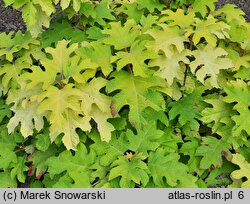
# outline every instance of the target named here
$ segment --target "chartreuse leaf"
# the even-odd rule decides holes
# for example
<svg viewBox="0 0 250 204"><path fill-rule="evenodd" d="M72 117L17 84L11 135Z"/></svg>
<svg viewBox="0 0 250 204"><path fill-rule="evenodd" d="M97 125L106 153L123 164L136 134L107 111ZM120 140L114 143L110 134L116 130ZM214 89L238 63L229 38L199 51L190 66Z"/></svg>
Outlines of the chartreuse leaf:
<svg viewBox="0 0 250 204"><path fill-rule="evenodd" d="M146 49L145 45L144 47L145 42L141 42L135 41L131 46L129 52L125 51L122 51L116 52L116 55L112 57L112 61L115 62L116 62L118 71L120 70L127 65L132 65L132 68L134 76L139 76L146 77L150 71L145 63L146 60L155 58L157 57L156 53L152 50Z"/></svg>
<svg viewBox="0 0 250 204"><path fill-rule="evenodd" d="M169 9L165 10L164 10L160 13L164 16L160 18L159 22L165 22L169 24L171 26L179 26L180 28L184 28L184 29L189 27L190 25L194 24L195 20L195 15L192 11L187 14L185 14L185 11L181 9L177 9L175 12Z"/></svg>
<svg viewBox="0 0 250 204"><path fill-rule="evenodd" d="M75 149L77 144L79 143L79 138L76 132L76 128L80 128L85 131L90 131L91 127L89 123L90 117L85 115L81 110L79 97L80 98L82 94L80 90L73 87L73 84L67 84L63 89L59 89L53 86L51 86L43 93L39 96L40 103L37 112L42 114L48 112L48 119L51 125L50 128L50 137L53 142L60 133L64 133L63 139L62 139L65 145L68 149ZM83 114L82 118L79 114Z"/></svg>
<svg viewBox="0 0 250 204"><path fill-rule="evenodd" d="M183 51L184 49L184 41L186 41L184 37L181 33L180 29L177 27L171 27L167 25L163 24L159 24L162 28L162 30L154 29L152 29L145 32L150 35L154 38L154 41L149 42L147 46L146 47L155 51L158 53L160 51L164 53L168 58L170 58L176 53L172 51L174 46L178 51L179 53Z"/></svg>
<svg viewBox="0 0 250 204"><path fill-rule="evenodd" d="M120 72L116 72L112 75L114 79L108 82L106 87L108 92L110 93L117 90L121 90L119 93L115 94L114 98L113 107L115 112L118 113L123 106L128 105L130 109L129 114L129 120L132 125L137 128L141 129L143 125L147 124L147 119L142 116L141 114L146 107L151 107L156 110L164 110L164 101L161 94L153 89L158 86L160 87L163 86L162 82L159 78L155 77L145 78L140 77L136 77L127 72L121 70Z"/></svg>
<svg viewBox="0 0 250 204"><path fill-rule="evenodd" d="M6 92L8 91L10 87L15 88L19 86L20 80L19 75L20 77L21 71L25 68L29 68L30 66L31 65L24 60L26 59L19 58L12 64L4 64L0 69L0 76L3 76L1 80L4 90L4 92Z"/></svg>
<svg viewBox="0 0 250 204"><path fill-rule="evenodd" d="M205 0L207 1L201 0L195 0L193 4L193 10L196 12L198 12L203 16L201 17L205 17L208 12L208 8L209 10L210 11L214 11L215 9L215 3L219 0Z"/></svg>
<svg viewBox="0 0 250 204"><path fill-rule="evenodd" d="M148 160L148 167L154 182L158 187L196 187L195 183L197 179L195 177L188 173L188 167L184 164L180 162L179 163L180 156L176 153L169 153L165 150L163 148L159 148L155 151L150 152ZM164 181L166 178L166 182Z"/></svg>
<svg viewBox="0 0 250 204"><path fill-rule="evenodd" d="M50 157L46 162L46 165L48 165L48 174L49 172L51 178L58 174L65 173L69 178L73 179L73 182L71 183L71 187L91 187L91 175L92 171L91 167L95 161L96 157L95 153L94 153L91 149L89 153L86 148L83 144L80 144L77 151L74 156L70 151L64 151L57 156ZM64 185L59 186L64 188ZM59 187L58 184L57 187Z"/></svg>
<svg viewBox="0 0 250 204"><path fill-rule="evenodd" d="M158 69L156 73L155 71L155 75L159 76L164 79L166 79L169 84L172 85L174 81L175 78L180 80L184 80L184 71L182 66L181 68L180 62L184 62L185 64L189 64L190 62L188 58L186 57L191 55L191 51L186 49L180 53L177 51L174 52L174 58L172 57L166 57L165 55L161 55L157 58L156 59L152 59L149 61L149 65L150 67L157 66L159 67L159 71Z"/></svg>
<svg viewBox="0 0 250 204"><path fill-rule="evenodd" d="M141 154L136 154L131 157L132 158L127 158L124 156L119 156L117 160L114 161L111 165L112 169L110 170L109 179L110 180L111 180L117 177L120 177L120 182L119 180L120 187L125 188L131 188L135 187L135 184L144 186L148 183L149 177L147 173L148 168L145 162L143 160L146 158Z"/></svg>
<svg viewBox="0 0 250 204"><path fill-rule="evenodd" d="M111 48L109 45L105 45L98 41L94 41L94 42L84 44L84 46L77 50L76 53L80 55L83 59L86 58L92 59L91 60L91 62L95 63L93 68L95 68L100 67L105 76L108 76L113 69L113 68L111 65L111 56L112 56L111 52Z"/></svg>
<svg viewBox="0 0 250 204"><path fill-rule="evenodd" d="M250 129L249 122L250 112L249 108L250 104L250 91L249 84L241 80L235 80L237 81L232 81L224 88L227 95L228 96L224 97L224 101L230 103L236 103L233 108L240 114L235 114L232 118L235 122L236 123L233 129L233 133L236 135L240 135L242 131L243 130L250 134Z"/></svg>
<svg viewBox="0 0 250 204"><path fill-rule="evenodd" d="M225 23L221 21L219 21L212 16L210 14L206 20L202 20L198 18L196 18L195 25L194 23L195 29L189 27L186 30L185 36L187 37L193 35L192 38L192 40L196 46L200 41L202 37L203 38L204 38L208 44L209 44L214 47L216 47L217 39L222 39L229 38L229 34L227 32L230 27L230 26Z"/></svg>
<svg viewBox="0 0 250 204"><path fill-rule="evenodd" d="M33 102L27 102L26 107L22 107L21 105L15 106L17 107L13 106L11 109L15 114L9 121L8 126L7 124L8 130L9 134L10 133L14 132L15 129L20 123L21 125L20 131L24 137L27 137L33 134L33 132L34 128L39 131L43 128L44 122L43 118L44 114L37 114L37 112L38 104Z"/></svg>
<svg viewBox="0 0 250 204"><path fill-rule="evenodd" d="M164 4L162 4L158 1L160 0L138 0L137 2L139 6L138 7L139 9L146 8L150 11L148 12L154 12L155 10L156 9L160 11L164 6Z"/></svg>
<svg viewBox="0 0 250 204"><path fill-rule="evenodd" d="M232 162L240 167L240 169L238 169L232 172L231 175L232 178L238 180L242 179L244 176L247 180L242 182L241 187L244 188L249 188L250 186L250 170L249 172L250 167L250 163L247 162L244 157L240 154L234 154L233 157Z"/></svg>
<svg viewBox="0 0 250 204"><path fill-rule="evenodd" d="M190 67L192 72L197 78L200 82L205 83L206 80L208 80L210 85L214 87L218 87L217 76L220 70L223 69L228 69L234 67L232 62L229 58L223 57L227 55L227 53L224 49L220 48L215 48L208 44L204 47L200 47L192 52L194 57L195 57L195 60L190 63Z"/></svg>
<svg viewBox="0 0 250 204"><path fill-rule="evenodd" d="M24 34L19 31L20 32L16 32L14 39L12 36L13 34L11 31L9 34L3 33L0 34L0 42L1 40L0 49L0 56L5 56L8 61L12 62L14 55L23 49L27 49L26 50L30 48L30 45L34 44L36 45L41 43L36 39L32 38L30 34L28 33L26 33ZM19 60L18 60L19 62L21 61Z"/></svg>
<svg viewBox="0 0 250 204"><path fill-rule="evenodd" d="M95 78L92 80L87 84L82 84L77 87L81 92L81 101L82 99L81 106L81 110L84 112L82 113L88 117L91 117L97 124L97 128L103 141L109 141L111 138L111 133L114 129L114 127L107 120L107 119L112 117L112 115L110 109L111 102L111 98L101 93L100 92L100 88L101 89L105 86L107 82L105 79L101 78Z"/></svg>
<svg viewBox="0 0 250 204"><path fill-rule="evenodd" d="M103 35L104 34L105 34L109 35L103 39L104 44L113 45L116 50L119 50L130 47L134 42L137 37L138 37L140 33L139 28L134 20L132 20L132 19L125 22L124 26L121 25L121 22L113 22L109 23L111 27L110 29L106 29L102 30ZM120 37L123 36L122 38Z"/></svg>
<svg viewBox="0 0 250 204"><path fill-rule="evenodd" d="M233 113L232 109L233 107L233 105L231 104L225 103L222 98L217 98L217 97L213 99L209 99L203 100L207 103L212 105L211 106L206 108L202 111L202 117L201 119L205 124L214 123L211 125L213 132L216 132L220 127L223 122L224 118L226 118L230 117Z"/></svg>

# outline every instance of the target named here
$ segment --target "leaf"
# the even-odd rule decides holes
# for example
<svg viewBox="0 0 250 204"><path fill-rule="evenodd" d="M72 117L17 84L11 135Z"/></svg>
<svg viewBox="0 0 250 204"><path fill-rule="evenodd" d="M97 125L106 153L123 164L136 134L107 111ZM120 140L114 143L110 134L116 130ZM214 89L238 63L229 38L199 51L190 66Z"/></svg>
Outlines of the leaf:
<svg viewBox="0 0 250 204"><path fill-rule="evenodd" d="M163 148L159 148L155 151L150 152L148 160L148 167L153 178L154 183L159 187L170 187L196 187L195 183L196 179L195 177L190 174L188 174L188 167L184 164L178 161L180 158L178 154L174 153L167 153ZM164 178L166 179L166 183L164 182Z"/></svg>
<svg viewBox="0 0 250 204"><path fill-rule="evenodd" d="M213 99L206 99L205 102L212 105L212 107L208 107L203 110L202 113L202 117L201 119L205 124L210 123L214 123L211 125L212 127L213 132L216 132L220 127L223 122L224 119L229 117L233 114L232 109L232 105L224 102L222 99L223 98L217 98Z"/></svg>
<svg viewBox="0 0 250 204"><path fill-rule="evenodd" d="M50 135L51 141L54 141L60 133L64 133L63 140L64 145L69 149L75 149L77 144L79 143L79 138L76 132L76 128L80 128L85 131L90 131L91 127L89 123L90 118L82 113L80 106L80 102L79 98L80 98L82 94L80 90L76 88L73 88L73 84L67 84L63 89L59 89L53 86L51 86L43 93L38 97L41 102L38 108L37 113L44 113L49 112L48 119L51 125L50 130ZM83 114L83 117L79 116L79 114Z"/></svg>
<svg viewBox="0 0 250 204"><path fill-rule="evenodd" d="M122 49L130 47L139 35L140 33L139 29L134 20L127 20L122 28L121 22L113 22L109 23L111 27L111 29L105 29L101 31L103 32L101 33L109 35L107 37L103 39L103 42L108 45L113 45L116 50L122 50ZM123 36L122 38L120 37Z"/></svg>
<svg viewBox="0 0 250 204"><path fill-rule="evenodd" d="M109 0L103 0L96 6L95 11L96 15L94 19L94 21L101 25L106 25L106 21L105 21L106 19L111 20L115 20L115 18L112 14L111 12L112 10L110 9L108 3L109 5Z"/></svg>
<svg viewBox="0 0 250 204"><path fill-rule="evenodd" d="M16 133L9 135L6 126L2 126L4 125L0 126L0 168L5 170L9 168L11 164L16 163L17 163L17 157L14 151L15 148L17 144L16 143L14 135Z"/></svg>
<svg viewBox="0 0 250 204"><path fill-rule="evenodd" d="M135 152L141 152L145 154L143 155L145 155L149 154L146 152L150 151L154 151L161 145L161 141L160 140L164 133L164 132L156 128L156 123L152 121L144 129L140 131L135 135L131 130L127 130L127 131L124 135L124 137L128 140L127 145L126 145L129 150Z"/></svg>
<svg viewBox="0 0 250 204"><path fill-rule="evenodd" d="M50 16L55 10L55 9L52 3L52 0L32 0L33 3L39 5L46 14L48 16Z"/></svg>
<svg viewBox="0 0 250 204"><path fill-rule="evenodd" d="M118 71L120 70L127 65L128 66L132 65L132 68L134 76L139 76L146 77L150 71L148 68L148 67L145 62L146 60L155 58L157 57L156 53L152 50L149 50L144 47L145 42L141 42L135 41L131 46L129 52L125 51L126 52L122 51L116 52L116 55L112 57L112 62L116 62Z"/></svg>
<svg viewBox="0 0 250 204"><path fill-rule="evenodd" d="M161 23L166 22L171 26L178 26L181 28L187 28L193 24L194 24L195 19L195 15L192 11L187 14L185 14L185 11L181 9L177 9L175 12L169 9L165 10L164 10L160 13L164 16L160 18L159 22Z"/></svg>
<svg viewBox="0 0 250 204"><path fill-rule="evenodd" d="M107 119L112 117L110 110L111 98L101 93L100 94L100 89L104 87L105 86L107 82L105 79L101 78L96 78L92 80L87 84L82 84L78 86L79 90L83 91L82 92L81 103L81 108L83 112L87 117L91 117L97 124L97 128L101 136L101 139L108 142L111 138L111 133L114 129L114 128L111 123L107 122Z"/></svg>
<svg viewBox="0 0 250 204"><path fill-rule="evenodd" d="M43 116L45 115L41 114L37 114L37 112L38 104L36 103L28 102L26 107L19 106L15 107L12 107L11 110L15 113L14 115L9 121L8 126L7 124L8 132L10 133L14 132L15 128L20 124L21 124L20 130L21 134L25 137L27 137L33 134L34 127L37 131L40 131L43 127L44 123Z"/></svg>
<svg viewBox="0 0 250 204"><path fill-rule="evenodd" d="M193 54L195 58L195 60L190 63L190 67L192 72L197 78L200 82L205 83L206 80L208 80L212 87L218 87L217 76L220 70L223 69L228 69L233 67L232 61L228 58L224 57L222 57L227 55L227 53L224 49L220 48L214 48L209 45L207 45L203 48L198 48L198 50L196 50L192 51Z"/></svg>
<svg viewBox="0 0 250 204"><path fill-rule="evenodd" d="M145 46L149 49L151 49L158 53L160 51L162 51L166 56L166 57L170 58L174 55L173 48L174 46L178 51L179 53L183 51L184 49L184 41L186 41L184 37L181 33L179 28L177 27L170 27L167 25L163 24L159 25L161 26L163 30L159 30L153 29L146 31L146 35L147 34L151 35L154 39L155 40L150 42Z"/></svg>
<svg viewBox="0 0 250 204"><path fill-rule="evenodd" d="M48 165L48 171L52 179L55 175L65 172L69 175L69 177L73 179L76 183L80 183L85 185L79 185L74 187L82 187L80 188L87 187L91 187L91 183L90 176L92 171L91 166L95 161L96 155L95 157L95 153L91 150L89 153L86 148L83 144L80 144L77 151L74 156L70 151L64 151L57 156L51 157L46 161L46 165Z"/></svg>
<svg viewBox="0 0 250 204"><path fill-rule="evenodd" d="M114 161L111 165L112 169L110 170L109 179L110 180L111 180L117 177L121 177L119 183L121 188L130 188L135 186L135 184L140 185L141 183L144 187L146 185L149 179L147 172L148 167L147 167L146 163L142 161L146 158L141 155L142 154L138 154L133 156L131 160L125 159L127 158L123 156L119 156L117 160Z"/></svg>
<svg viewBox="0 0 250 204"><path fill-rule="evenodd" d="M141 129L143 125L147 124L147 119L143 118L141 114L145 108L150 107L156 110L164 110L164 102L161 94L155 91L154 92L154 87L163 86L161 80L155 77L148 78L136 77L122 70L113 74L114 79L108 82L106 87L109 94L110 93L116 90L120 90L120 92L116 94L113 98L114 98L114 108L117 113L123 106L128 105L130 110L129 113L129 120L132 125L137 128Z"/></svg>
<svg viewBox="0 0 250 204"><path fill-rule="evenodd" d="M202 99L201 96L202 92L202 88L198 89L197 89L192 93L184 97L178 101L174 102L170 102L168 106L170 108L169 115L169 120L173 120L174 119L179 115L179 116L178 120L181 126L182 126L189 123L191 128L194 130L198 130L199 126L197 119L200 119L201 115L199 110L199 106Z"/></svg>
<svg viewBox="0 0 250 204"><path fill-rule="evenodd" d="M13 167L15 168L12 169L10 175L11 173L11 179L18 178L16 179L22 183L24 183L26 178L25 174L23 173L26 172L28 169L29 168L25 165L26 161L26 156L24 156L16 158L18 159L16 164L13 164Z"/></svg>
<svg viewBox="0 0 250 204"><path fill-rule="evenodd" d="M250 186L250 175L249 168L250 170L250 165L241 154L234 154L233 157L232 162L240 167L240 169L236 170L231 173L231 177L238 180L243 178L244 177L248 180L244 181L243 182L241 185L242 188L249 188Z"/></svg>
<svg viewBox="0 0 250 204"><path fill-rule="evenodd" d="M165 6L158 1L160 0L138 0L138 6L139 4L138 8L140 9L145 8L147 8L149 12L154 12L155 10L156 9L160 11Z"/></svg>
<svg viewBox="0 0 250 204"><path fill-rule="evenodd" d="M54 156L58 151L58 147L56 145L52 145L45 151L36 151L32 154L30 159L28 160L32 162L32 164L36 170L36 177L37 177L45 173L48 167L46 161L50 158Z"/></svg>
<svg viewBox="0 0 250 204"><path fill-rule="evenodd" d="M2 123L2 121L3 121L5 117L10 118L12 116L12 112L10 110L9 106L5 104L5 102L1 97L0 99L0 123Z"/></svg>
<svg viewBox="0 0 250 204"><path fill-rule="evenodd" d="M29 63L25 62L25 59L19 58L12 64L7 64L7 63L3 65L0 69L0 76L3 76L1 82L3 86L4 90L4 92L6 92L10 89L8 88L16 88L19 84L20 82L19 77L21 73L21 72L24 68L28 68L30 67Z"/></svg>
<svg viewBox="0 0 250 204"><path fill-rule="evenodd" d="M190 62L188 58L186 57L191 55L191 51L190 51L186 49L179 53L176 51L174 54L175 57L174 58L172 57L170 58L163 55L161 55L157 58L155 59L151 59L149 62L149 67L158 66L159 68L155 74L155 75L167 80L168 84L172 85L174 81L175 78L180 80L184 80L184 71L180 64L180 62L182 62L186 64L189 64Z"/></svg>
<svg viewBox="0 0 250 204"><path fill-rule="evenodd" d="M204 169L208 169L212 164L216 168L220 167L222 164L222 155L224 154L229 155L231 154L228 149L231 147L227 140L229 138L217 139L214 137L210 136L207 136L202 138L202 145L197 148L196 152L196 156L203 156L202 160L201 158L200 168ZM229 134L228 138L230 136Z"/></svg>
<svg viewBox="0 0 250 204"><path fill-rule="evenodd" d="M49 28L40 35L42 35L42 39L41 43L42 47L48 47L52 45L52 43L58 43L56 42L61 41L64 39L68 41L69 41L70 44L73 44L79 42L84 42L82 41L86 40L86 35L79 29L72 27L73 26L66 21L64 20L61 22L52 22ZM53 38L50 37L53 36Z"/></svg>
<svg viewBox="0 0 250 204"><path fill-rule="evenodd" d="M224 88L227 95L228 96L224 97L224 101L230 103L236 103L233 108L234 109L240 113L231 117L235 121L236 125L233 129L233 133L236 135L240 135L242 130L245 130L249 135L250 133L250 127L248 121L250 120L248 120L250 113L249 109L250 103L250 92L249 85L245 83L246 82L239 80L235 80L237 81L232 81Z"/></svg>
<svg viewBox="0 0 250 204"><path fill-rule="evenodd" d="M80 55L84 60L84 58L88 58L92 61L91 62L98 64L94 67L100 67L105 76L107 76L113 71L113 67L111 65L111 58L112 54L111 53L111 49L109 45L105 45L98 41L95 41L88 44L84 44L84 46L77 50L76 53Z"/></svg>
<svg viewBox="0 0 250 204"><path fill-rule="evenodd" d="M201 0L195 0L193 4L193 8L194 12L198 12L203 16L201 17L205 17L208 12L208 8L209 10L210 11L214 11L215 9L215 3L219 0L205 0L207 1Z"/></svg>
<svg viewBox="0 0 250 204"><path fill-rule="evenodd" d="M212 15L208 16L206 20L203 20L196 18L195 27L195 29L191 28L187 28L186 31L185 36L187 37L191 37L192 35L192 40L194 43L194 45L197 45L203 37L209 45L213 47L216 47L217 42L217 38L222 39L229 38L229 34L227 32L230 27L230 26L225 23L221 21L219 21L212 16L210 16Z"/></svg>
<svg viewBox="0 0 250 204"><path fill-rule="evenodd" d="M5 171L7 172L0 172L0 188L17 188L17 184L16 179L12 179L9 172Z"/></svg>

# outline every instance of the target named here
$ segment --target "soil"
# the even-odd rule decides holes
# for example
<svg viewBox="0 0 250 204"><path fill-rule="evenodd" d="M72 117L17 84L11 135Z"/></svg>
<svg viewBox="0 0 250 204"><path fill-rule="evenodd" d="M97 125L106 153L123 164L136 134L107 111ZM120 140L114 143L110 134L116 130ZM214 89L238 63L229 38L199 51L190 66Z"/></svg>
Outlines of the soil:
<svg viewBox="0 0 250 204"><path fill-rule="evenodd" d="M26 27L23 21L22 22L21 12L13 9L13 8L9 6L10 7L5 8L4 5L3 0L0 0L0 32L5 32L16 31L20 30L24 32L26 28ZM248 22L250 22L250 0L219 0L217 4L218 9L219 8L223 6L224 4L228 3L232 3L236 5L243 10L246 14L246 16L245 17Z"/></svg>

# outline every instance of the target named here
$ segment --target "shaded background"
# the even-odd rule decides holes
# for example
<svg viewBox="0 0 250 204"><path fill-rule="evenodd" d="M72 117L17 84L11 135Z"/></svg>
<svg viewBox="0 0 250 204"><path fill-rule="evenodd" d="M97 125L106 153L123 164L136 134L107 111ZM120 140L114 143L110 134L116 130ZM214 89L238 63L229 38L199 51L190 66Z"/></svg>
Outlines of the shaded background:
<svg viewBox="0 0 250 204"><path fill-rule="evenodd" d="M19 11L14 10L10 7L5 8L2 0L0 0L0 32L7 32L21 30L21 31L25 31L25 25L22 20L21 16L21 12ZM250 22L250 0L219 0L217 6L219 8L223 6L224 4L228 3L232 3L236 5L243 10L246 14L246 16L245 17L248 22Z"/></svg>

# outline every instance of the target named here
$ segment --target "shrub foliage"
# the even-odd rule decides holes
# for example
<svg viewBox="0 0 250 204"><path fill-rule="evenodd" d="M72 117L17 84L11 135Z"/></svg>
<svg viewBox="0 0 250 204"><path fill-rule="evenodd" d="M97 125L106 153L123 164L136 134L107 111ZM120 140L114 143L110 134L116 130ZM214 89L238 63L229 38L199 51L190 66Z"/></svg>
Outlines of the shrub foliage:
<svg viewBox="0 0 250 204"><path fill-rule="evenodd" d="M27 185L31 187L210 187L216 186L250 187L250 139L250 24L245 21L241 10L229 4L215 11L215 0L103 0L99 1L89 0L5 0L6 4L22 10L22 15L27 27L27 33L0 33L0 105L0 187L14 187Z"/></svg>

